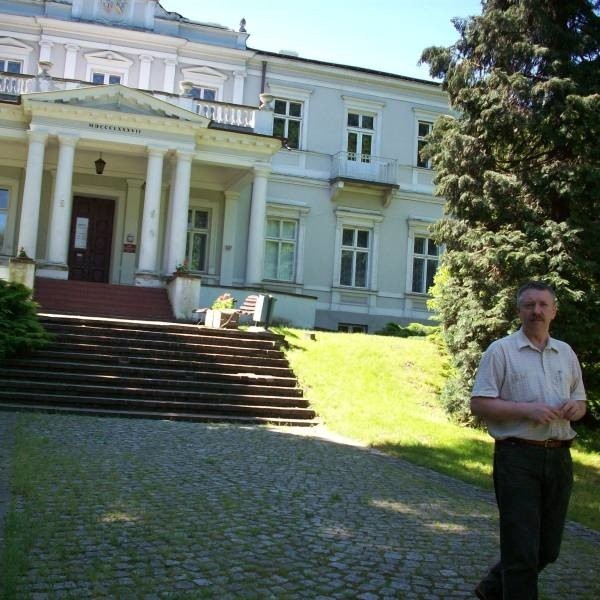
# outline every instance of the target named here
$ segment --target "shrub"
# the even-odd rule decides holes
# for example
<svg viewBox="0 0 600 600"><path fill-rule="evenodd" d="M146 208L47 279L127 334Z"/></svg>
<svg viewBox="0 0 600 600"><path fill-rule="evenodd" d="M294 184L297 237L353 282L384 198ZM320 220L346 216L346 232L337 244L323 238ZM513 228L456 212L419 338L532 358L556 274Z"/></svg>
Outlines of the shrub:
<svg viewBox="0 0 600 600"><path fill-rule="evenodd" d="M30 298L31 290L21 283L0 281L0 358L5 358L29 352L43 347L50 341L50 336L43 328L37 318L37 305Z"/></svg>
<svg viewBox="0 0 600 600"><path fill-rule="evenodd" d="M390 322L382 329L375 334L380 335L393 336L405 338L416 336L428 336L438 332L438 327L425 325L418 323L412 323L406 326L403 326L394 322Z"/></svg>

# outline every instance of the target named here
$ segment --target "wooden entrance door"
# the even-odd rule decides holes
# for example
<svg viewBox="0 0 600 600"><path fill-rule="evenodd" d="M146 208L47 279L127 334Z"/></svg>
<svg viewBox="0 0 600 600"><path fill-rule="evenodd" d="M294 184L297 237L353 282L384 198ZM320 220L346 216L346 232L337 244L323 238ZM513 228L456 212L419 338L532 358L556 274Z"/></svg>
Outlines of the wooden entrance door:
<svg viewBox="0 0 600 600"><path fill-rule="evenodd" d="M69 249L69 278L74 280L98 282L108 282L109 278L114 210L114 200L101 198L74 197Z"/></svg>

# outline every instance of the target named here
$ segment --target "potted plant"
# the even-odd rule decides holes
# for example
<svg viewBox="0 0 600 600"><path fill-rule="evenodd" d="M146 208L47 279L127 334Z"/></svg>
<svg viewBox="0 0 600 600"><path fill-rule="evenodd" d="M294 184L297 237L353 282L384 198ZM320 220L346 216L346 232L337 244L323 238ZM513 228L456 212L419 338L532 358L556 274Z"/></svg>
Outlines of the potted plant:
<svg viewBox="0 0 600 600"><path fill-rule="evenodd" d="M206 310L205 326L215 328L237 328L239 319L239 313L235 308L236 299L232 297L230 293L224 293L217 298L213 303L210 309Z"/></svg>

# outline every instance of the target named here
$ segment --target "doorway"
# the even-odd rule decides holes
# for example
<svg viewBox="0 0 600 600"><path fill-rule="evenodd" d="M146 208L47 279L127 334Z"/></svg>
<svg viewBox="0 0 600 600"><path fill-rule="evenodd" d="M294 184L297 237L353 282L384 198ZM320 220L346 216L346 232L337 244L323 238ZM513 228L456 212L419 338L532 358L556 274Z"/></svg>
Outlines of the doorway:
<svg viewBox="0 0 600 600"><path fill-rule="evenodd" d="M109 279L115 201L111 199L84 197L74 197L69 248L69 279L81 281L99 282L108 283Z"/></svg>

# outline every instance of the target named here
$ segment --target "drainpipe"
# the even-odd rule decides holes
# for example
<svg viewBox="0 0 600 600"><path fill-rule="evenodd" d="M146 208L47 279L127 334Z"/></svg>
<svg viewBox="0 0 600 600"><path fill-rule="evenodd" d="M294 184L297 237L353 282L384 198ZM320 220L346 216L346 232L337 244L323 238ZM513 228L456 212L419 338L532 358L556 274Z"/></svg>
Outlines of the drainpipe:
<svg viewBox="0 0 600 600"><path fill-rule="evenodd" d="M261 85L260 92L261 94L265 92L266 82L266 77L267 61L262 61Z"/></svg>

